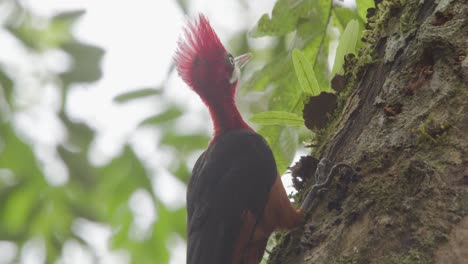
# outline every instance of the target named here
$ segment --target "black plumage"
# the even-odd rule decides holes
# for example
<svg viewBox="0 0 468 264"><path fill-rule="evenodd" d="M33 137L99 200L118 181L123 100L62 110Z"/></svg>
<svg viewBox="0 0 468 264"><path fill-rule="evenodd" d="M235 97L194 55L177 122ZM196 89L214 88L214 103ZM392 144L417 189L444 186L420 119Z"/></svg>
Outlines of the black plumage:
<svg viewBox="0 0 468 264"><path fill-rule="evenodd" d="M242 214L248 210L260 221L271 189L277 175L276 164L271 150L262 136L249 129L236 129L227 132L215 138L208 148L198 159L193 169L187 193L188 233L187 264L212 264L229 263L234 246L242 227Z"/></svg>

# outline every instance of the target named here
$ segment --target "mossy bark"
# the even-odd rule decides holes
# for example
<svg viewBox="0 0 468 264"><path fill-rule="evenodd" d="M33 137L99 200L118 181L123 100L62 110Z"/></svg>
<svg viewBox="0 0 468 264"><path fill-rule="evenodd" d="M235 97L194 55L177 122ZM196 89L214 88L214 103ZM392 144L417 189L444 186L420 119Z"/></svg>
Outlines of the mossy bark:
<svg viewBox="0 0 468 264"><path fill-rule="evenodd" d="M314 157L326 157L335 162L345 162L359 169L358 177L341 176L336 178L326 194L322 195L316 209L309 213L305 226L288 233L277 234L278 244L270 254L269 263L468 263L468 217L465 212L468 207L468 57L468 2L464 0L417 1L405 0L382 0L377 6L376 12L369 20L369 29L365 34L366 46L346 72L346 97L336 115L327 128L319 133L320 146L311 151ZM296 197L300 201L313 183L311 179ZM313 178L302 174L302 178Z"/></svg>

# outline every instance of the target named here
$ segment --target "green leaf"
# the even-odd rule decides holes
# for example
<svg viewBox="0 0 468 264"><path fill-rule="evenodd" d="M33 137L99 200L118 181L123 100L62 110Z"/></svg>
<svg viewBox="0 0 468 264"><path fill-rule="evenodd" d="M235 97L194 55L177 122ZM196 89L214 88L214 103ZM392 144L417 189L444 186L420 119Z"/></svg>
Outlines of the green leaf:
<svg viewBox="0 0 468 264"><path fill-rule="evenodd" d="M190 153L195 150L198 150L206 148L210 139L210 137L205 134L179 135L171 133L165 133L160 142L161 144L171 146L179 150L179 154L183 155L185 153Z"/></svg>
<svg viewBox="0 0 468 264"><path fill-rule="evenodd" d="M115 218L115 214L118 213L119 209L127 205L128 200L135 190L142 188L153 194L151 182L143 165L129 145L125 147L122 154L117 157L104 167L98 168L99 181L97 184L94 198L102 207L101 213L106 220L114 225L119 225L118 221Z"/></svg>
<svg viewBox="0 0 468 264"><path fill-rule="evenodd" d="M375 6L374 0L357 0L356 3L358 12L361 18L365 21L368 19L366 17L367 13L367 9Z"/></svg>
<svg viewBox="0 0 468 264"><path fill-rule="evenodd" d="M296 75L299 81L301 87L303 91L313 96L318 95L321 91L314 73L313 68L309 61L303 53L297 49L294 49L292 53L293 63Z"/></svg>
<svg viewBox="0 0 468 264"><path fill-rule="evenodd" d="M38 51L43 51L52 48L58 47L63 44L72 40L71 28L78 18L84 14L83 10L74 11L61 13L53 17L49 20L32 15L34 14L28 13L24 14L22 18L18 22L7 25L7 29L28 47ZM43 23L38 23L39 21Z"/></svg>
<svg viewBox="0 0 468 264"><path fill-rule="evenodd" d="M297 148L298 136L295 128L275 125L276 126L264 126L259 129L258 132L260 134L265 138L273 152L277 166L279 174L282 175L286 170L291 163L294 157Z"/></svg>
<svg viewBox="0 0 468 264"><path fill-rule="evenodd" d="M189 12L188 11L189 7L188 0L176 0L176 2L181 10L185 15L188 15Z"/></svg>
<svg viewBox="0 0 468 264"><path fill-rule="evenodd" d="M177 160L178 165L176 167L170 168L170 172L180 180L186 184L188 184L190 178L191 170L187 165L185 161L186 160Z"/></svg>
<svg viewBox="0 0 468 264"><path fill-rule="evenodd" d="M161 241L167 241L172 232L174 220L172 220L171 210L170 212L162 203L157 204L158 210L158 218L157 222L153 226L151 241L147 241L152 245L152 252L158 259L157 263L169 263L169 253L166 247L161 245ZM150 259L146 261L150 264L155 262ZM140 261L135 263L141 263Z"/></svg>
<svg viewBox="0 0 468 264"><path fill-rule="evenodd" d="M328 43L329 39L327 33L327 37L323 40L323 45L315 60L314 73L321 91L332 91L329 79L330 69L329 71L328 53L329 49L328 48Z"/></svg>
<svg viewBox="0 0 468 264"><path fill-rule="evenodd" d="M0 124L0 168L10 169L18 179L26 179L33 180L38 185L37 187L45 185L44 177L37 160L30 146L17 136L14 129L6 124ZM37 183L41 181L41 184Z"/></svg>
<svg viewBox="0 0 468 264"><path fill-rule="evenodd" d="M79 10L66 11L58 14L52 17L53 20L61 21L70 23L70 25L71 25L76 22L77 19L84 15L86 11L81 9Z"/></svg>
<svg viewBox="0 0 468 264"><path fill-rule="evenodd" d="M255 73L251 78L244 86L243 88L247 90L262 90L269 85L273 90L268 97L269 104L268 107L270 110L290 112L298 114L302 111L303 103L303 98L302 96L303 92L299 85L298 80L295 74L291 56L286 53L279 55L270 63L261 70Z"/></svg>
<svg viewBox="0 0 468 264"><path fill-rule="evenodd" d="M342 68L344 61L344 56L351 53L355 53L356 44L359 36L359 24L357 20L353 20L349 22L340 38L336 53L335 61L333 67L331 76L333 76L337 73L343 72Z"/></svg>
<svg viewBox="0 0 468 264"><path fill-rule="evenodd" d="M68 141L62 145L57 147L57 151L60 157L66 165L68 169L70 179L74 182L85 188L89 188L95 185L97 174L94 167L90 163L88 159L89 147L95 136L93 130L85 124L70 120L66 114L62 112L60 115L61 120L67 129Z"/></svg>
<svg viewBox="0 0 468 264"><path fill-rule="evenodd" d="M9 76L4 72L0 69L0 89L2 89L2 92L0 92L0 96L3 96L4 96L6 101L11 105L12 104L13 86L13 82ZM0 116L0 121L5 117ZM2 66L1 63L0 66Z"/></svg>
<svg viewBox="0 0 468 264"><path fill-rule="evenodd" d="M170 237L171 233L174 228L170 225L173 223L171 212L167 210L162 203L156 202L157 214L157 221L152 226L154 230L149 230L146 236L142 240L132 237L132 227L136 224L135 221L134 216L129 205L127 204L121 207L119 214L119 226L116 233L112 238L111 243L112 248L123 248L130 254L132 263L150 264L153 263L168 263L169 259L169 253L167 247L164 245Z"/></svg>
<svg viewBox="0 0 468 264"><path fill-rule="evenodd" d="M361 19L356 11L349 8L339 7L334 7L333 10L333 16L335 20L336 18L336 26L338 26L341 32L343 31L348 24L350 22L355 19L357 20L361 20Z"/></svg>
<svg viewBox="0 0 468 264"><path fill-rule="evenodd" d="M144 89L139 89L132 91L120 94L114 98L114 101L118 103L122 103L137 99L138 99L151 96L159 95L161 94L161 90L156 88L142 88Z"/></svg>
<svg viewBox="0 0 468 264"><path fill-rule="evenodd" d="M357 20L359 23L359 28L364 28L365 20L359 16L358 11L353 9L341 7L334 7L333 10L331 22L331 25L337 27L340 32L340 36L344 31L349 22L353 20ZM362 41L357 41L355 50L358 50L362 45Z"/></svg>
<svg viewBox="0 0 468 264"><path fill-rule="evenodd" d="M271 18L268 14L264 14L260 19L258 23L256 28L252 30L250 35L253 37L272 36L280 36L284 35L289 32L295 30L297 24L299 19L306 16L310 8L310 1L302 1L278 0L273 8Z"/></svg>
<svg viewBox="0 0 468 264"><path fill-rule="evenodd" d="M59 116L61 120L67 128L68 140L67 144L71 144L75 146L79 146L81 150L87 153L89 147L95 136L95 131L90 128L87 124L80 122L76 121L72 121L64 112L59 112Z"/></svg>
<svg viewBox="0 0 468 264"><path fill-rule="evenodd" d="M308 42L316 38L322 38L326 34L332 7L334 1L326 0L313 0L315 1L306 0L307 5L302 5L309 9L307 12L307 16L301 17L296 28L297 32L297 36L304 42Z"/></svg>
<svg viewBox="0 0 468 264"><path fill-rule="evenodd" d="M305 123L302 117L296 114L283 111L266 111L268 112L263 112L255 114L255 115L250 118L250 121L263 125L282 125L297 126L301 126Z"/></svg>
<svg viewBox="0 0 468 264"><path fill-rule="evenodd" d="M186 238L187 230L186 220L187 218L187 212L185 208L181 208L171 212L172 225L171 230L172 230L176 231L181 237Z"/></svg>
<svg viewBox="0 0 468 264"><path fill-rule="evenodd" d="M133 214L130 209L129 206L126 206L121 208L114 217L118 219L119 225L118 229L116 231L113 235L112 237L111 244L113 248L122 248L128 246L127 243L129 243L129 235L131 226L133 219Z"/></svg>
<svg viewBox="0 0 468 264"><path fill-rule="evenodd" d="M3 208L0 230L5 229L8 233L13 234L17 234L25 230L29 222L32 221L31 217L33 217L33 212L37 213L37 210L34 210L38 203L39 190L32 184L28 184L27 186L22 186L8 196L6 200L4 210Z"/></svg>
<svg viewBox="0 0 468 264"><path fill-rule="evenodd" d="M67 86L72 83L87 83L94 82L100 79L102 74L101 67L101 61L104 54L104 50L97 46L83 43L79 42L72 42L62 45L63 50L67 52L73 59L73 65L70 71L64 73L60 75L60 76L64 82L64 86Z"/></svg>
<svg viewBox="0 0 468 264"><path fill-rule="evenodd" d="M156 125L173 120L179 117L183 114L183 111L177 107L174 106L159 114L150 117L144 120L140 123L140 126L149 125Z"/></svg>

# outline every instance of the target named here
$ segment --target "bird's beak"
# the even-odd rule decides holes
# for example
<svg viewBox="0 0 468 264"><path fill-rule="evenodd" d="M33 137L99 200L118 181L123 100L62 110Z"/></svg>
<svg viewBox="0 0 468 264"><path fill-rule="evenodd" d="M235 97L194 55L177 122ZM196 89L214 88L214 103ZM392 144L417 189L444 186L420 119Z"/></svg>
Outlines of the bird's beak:
<svg viewBox="0 0 468 264"><path fill-rule="evenodd" d="M244 67L252 57L251 53L248 53L241 55L234 58L235 65L240 69Z"/></svg>
<svg viewBox="0 0 468 264"><path fill-rule="evenodd" d="M233 84L237 82L240 76L241 71L239 70L243 67L244 67L251 58L253 56L249 53L247 53L242 55L241 55L234 58L234 63L235 65L232 74L231 78L229 80L230 83Z"/></svg>

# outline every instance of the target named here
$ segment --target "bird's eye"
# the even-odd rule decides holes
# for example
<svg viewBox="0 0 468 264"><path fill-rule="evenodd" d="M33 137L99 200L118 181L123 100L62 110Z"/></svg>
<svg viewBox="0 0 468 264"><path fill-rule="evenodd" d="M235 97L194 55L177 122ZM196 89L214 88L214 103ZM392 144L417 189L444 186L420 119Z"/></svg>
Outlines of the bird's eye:
<svg viewBox="0 0 468 264"><path fill-rule="evenodd" d="M234 58L231 54L228 54L228 59L229 63L233 66L235 65Z"/></svg>

